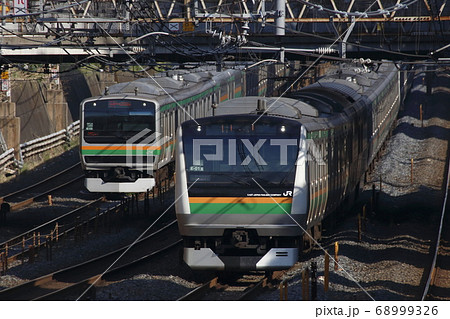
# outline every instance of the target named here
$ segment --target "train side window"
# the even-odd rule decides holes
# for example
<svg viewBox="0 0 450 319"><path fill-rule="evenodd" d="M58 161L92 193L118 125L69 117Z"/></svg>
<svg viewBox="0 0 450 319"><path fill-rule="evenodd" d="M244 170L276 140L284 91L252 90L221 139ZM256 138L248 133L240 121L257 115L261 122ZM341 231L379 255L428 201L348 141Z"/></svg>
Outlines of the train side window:
<svg viewBox="0 0 450 319"><path fill-rule="evenodd" d="M235 96L236 88L236 81L233 81L232 86L232 94L233 98L237 97Z"/></svg>
<svg viewBox="0 0 450 319"><path fill-rule="evenodd" d="M172 112L168 112L167 115L167 122L168 132L167 132L169 137L172 136Z"/></svg>
<svg viewBox="0 0 450 319"><path fill-rule="evenodd" d="M170 119L170 112L167 112L166 115L166 126L167 130L166 132L166 136L170 137L171 130Z"/></svg>
<svg viewBox="0 0 450 319"><path fill-rule="evenodd" d="M206 104L207 106L206 99L208 98L205 98L201 100L202 110L202 117L205 117L206 115Z"/></svg>
<svg viewBox="0 0 450 319"><path fill-rule="evenodd" d="M170 137L171 135L172 130L171 125L171 112L168 112L167 115L167 134L166 136Z"/></svg>
<svg viewBox="0 0 450 319"><path fill-rule="evenodd" d="M162 115L162 119L163 131L162 129L164 136L168 136L167 131L167 123L166 114L165 112L160 115Z"/></svg>
<svg viewBox="0 0 450 319"><path fill-rule="evenodd" d="M206 110L206 114L208 113L212 105L212 95L208 95L207 99L206 100L206 104L205 108Z"/></svg>
<svg viewBox="0 0 450 319"><path fill-rule="evenodd" d="M167 111L165 114L165 136L170 136L170 129L169 118L169 114Z"/></svg>
<svg viewBox="0 0 450 319"><path fill-rule="evenodd" d="M174 136L175 128L175 112L173 111L169 114L171 114L171 137Z"/></svg>

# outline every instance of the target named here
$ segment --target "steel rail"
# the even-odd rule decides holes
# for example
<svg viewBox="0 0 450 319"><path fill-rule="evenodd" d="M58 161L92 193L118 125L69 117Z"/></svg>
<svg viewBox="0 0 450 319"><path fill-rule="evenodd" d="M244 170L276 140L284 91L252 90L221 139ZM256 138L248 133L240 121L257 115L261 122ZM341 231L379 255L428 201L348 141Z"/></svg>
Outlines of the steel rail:
<svg viewBox="0 0 450 319"><path fill-rule="evenodd" d="M224 285L220 284L218 276L210 280L198 287L194 289L178 299L176 301L191 301L202 300L203 297L207 295L210 290L214 288L226 288L233 284L228 284ZM250 300L263 289L270 286L271 280L278 280L285 271L277 271L277 275L273 276L265 275L255 284L251 283L248 286L235 300Z"/></svg>
<svg viewBox="0 0 450 319"><path fill-rule="evenodd" d="M216 287L218 282L218 277L214 277L214 278L210 280L198 287L194 289L178 299L176 300L179 301L192 301L199 300L201 296L205 295L208 291L214 287Z"/></svg>
<svg viewBox="0 0 450 319"><path fill-rule="evenodd" d="M63 219L64 218L74 214L98 202L103 200L103 197L100 197L86 204L66 213L63 215L55 218L31 229L21 234L9 239L8 240L1 243L0 242L0 247L4 246L7 244L9 244L18 240L22 240L23 237L28 235L53 223L55 223Z"/></svg>
<svg viewBox="0 0 450 319"><path fill-rule="evenodd" d="M448 191L450 184L450 157L448 154L447 159L447 179L445 188L445 192L440 222L436 245L434 248L435 250L431 267L425 287L421 298L421 302L425 300L428 294L431 284L433 278L435 274L435 271L437 259L439 253L439 249L442 235L442 229L444 224L444 220L447 203L448 197Z"/></svg>
<svg viewBox="0 0 450 319"><path fill-rule="evenodd" d="M252 296L253 297L259 293L264 289L268 287L272 286L272 282L275 280L280 281L281 276L286 273L286 270L281 270L279 271L274 271L271 276L266 274L257 284L256 284L248 289L249 290L244 291L243 295L240 296L238 300L240 301L247 300L252 300Z"/></svg>
<svg viewBox="0 0 450 319"><path fill-rule="evenodd" d="M56 276L74 273L78 273L78 270L82 268L112 257L121 253L128 249L128 245L103 255L89 260L37 278L16 286L0 291L0 300L24 300L23 295L27 292L39 290L51 289L53 287L62 286L64 287L57 287L55 291L31 298L31 300L38 300L50 298L63 292L81 285L91 284L98 280L99 274L95 275L74 283L61 282L56 279ZM149 254L140 257L131 262L114 268L105 273L102 277L113 274L113 273L135 265L148 259L161 252L171 248L176 245L182 242L182 238L173 243L157 250ZM161 228L138 241L134 246L141 244L163 231L176 224L176 220L173 221Z"/></svg>
<svg viewBox="0 0 450 319"><path fill-rule="evenodd" d="M264 277L255 285L251 287L247 290L240 296L238 300L241 301L247 300L248 301L252 299L252 297L258 293L263 289L267 287L269 282L269 278L268 277Z"/></svg>
<svg viewBox="0 0 450 319"><path fill-rule="evenodd" d="M63 188L84 178L86 176L82 175L81 175L71 180L46 191L35 196L27 199L18 203L10 205L10 209L11 211L20 209L21 208L25 207L32 204L36 199L41 198L53 192Z"/></svg>
<svg viewBox="0 0 450 319"><path fill-rule="evenodd" d="M71 293L78 292L83 292L88 289L92 286L96 287L97 286L102 285L104 278L111 275L118 274L122 271L129 268L133 267L154 257L180 244L184 240L180 239L166 246L126 264L113 268L103 274L99 274L78 282L42 296L33 299L33 301L52 300L58 300L56 297Z"/></svg>
<svg viewBox="0 0 450 319"><path fill-rule="evenodd" d="M7 243L10 250L14 250L12 248L14 244L18 244L22 240L23 236L30 235L31 230L27 232L20 235L1 244L3 250L5 248ZM20 252L11 256L7 257L7 264L16 261L30 253L30 249L29 246ZM117 209L121 207L122 203L115 206L111 207L99 214L81 222L81 224L88 223L92 222L113 210ZM102 198L95 200L66 214L61 217L66 217L71 214L73 214L88 207L89 206L98 202L102 200ZM65 230L61 232L66 235L71 233L75 231L77 226L76 225L72 227ZM39 244L33 245L34 248L39 248L49 244L45 241L43 241ZM65 237L60 235L58 238L59 241ZM28 241L32 239L30 237L24 240ZM41 226L35 227L38 229L44 225L39 225ZM52 220L54 221L60 218Z"/></svg>
<svg viewBox="0 0 450 319"><path fill-rule="evenodd" d="M81 163L80 161L72 166L69 167L61 171L54 175L47 177L47 178L36 183L8 194L1 197L0 198L0 203L5 202L7 198L11 197L24 192L28 190L41 185L64 174L80 165Z"/></svg>

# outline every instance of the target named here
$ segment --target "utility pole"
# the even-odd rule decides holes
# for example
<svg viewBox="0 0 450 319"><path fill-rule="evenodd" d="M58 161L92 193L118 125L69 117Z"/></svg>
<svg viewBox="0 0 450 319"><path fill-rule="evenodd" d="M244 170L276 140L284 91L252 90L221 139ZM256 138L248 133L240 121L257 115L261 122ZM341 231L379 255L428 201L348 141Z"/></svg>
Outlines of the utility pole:
<svg viewBox="0 0 450 319"><path fill-rule="evenodd" d="M6 13L6 0L2 0L2 16L5 17ZM7 19L3 18L2 23L2 25L5 25L6 24L6 20Z"/></svg>
<svg viewBox="0 0 450 319"><path fill-rule="evenodd" d="M347 44L348 39L354 28L355 24L356 21L354 16L351 16L351 24L345 33L341 43L340 57L342 58L346 58Z"/></svg>
<svg viewBox="0 0 450 319"><path fill-rule="evenodd" d="M277 0L276 3L276 10L275 15L276 15L275 19L276 29L276 35L285 35L285 15L286 9L285 11L286 5L286 0Z"/></svg>

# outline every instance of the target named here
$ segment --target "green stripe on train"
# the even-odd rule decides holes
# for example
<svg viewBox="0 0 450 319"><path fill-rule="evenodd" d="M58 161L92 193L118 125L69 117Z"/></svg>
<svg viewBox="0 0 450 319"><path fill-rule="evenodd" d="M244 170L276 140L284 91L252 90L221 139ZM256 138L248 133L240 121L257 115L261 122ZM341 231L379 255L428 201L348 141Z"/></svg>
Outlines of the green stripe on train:
<svg viewBox="0 0 450 319"><path fill-rule="evenodd" d="M212 203L190 203L191 214L283 214L290 213L292 204L290 203L273 204L269 203Z"/></svg>
<svg viewBox="0 0 450 319"><path fill-rule="evenodd" d="M172 108L174 108L178 106L178 105L183 106L187 104L191 103L208 95L212 93L217 89L219 88L219 84L214 87L206 90L205 91L191 97L185 99L178 102L174 102L164 105L160 107L160 111L163 112Z"/></svg>

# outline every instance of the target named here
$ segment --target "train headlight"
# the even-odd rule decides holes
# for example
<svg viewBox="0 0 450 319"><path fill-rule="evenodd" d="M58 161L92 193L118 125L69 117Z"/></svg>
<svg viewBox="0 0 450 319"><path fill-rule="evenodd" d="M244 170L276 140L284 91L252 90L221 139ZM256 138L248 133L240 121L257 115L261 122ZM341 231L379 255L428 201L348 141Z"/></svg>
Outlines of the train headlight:
<svg viewBox="0 0 450 319"><path fill-rule="evenodd" d="M281 131L283 134L286 130L286 128L283 124L281 127Z"/></svg>
<svg viewBox="0 0 450 319"><path fill-rule="evenodd" d="M201 127L199 124L197 127L197 131L200 132L201 131Z"/></svg>

